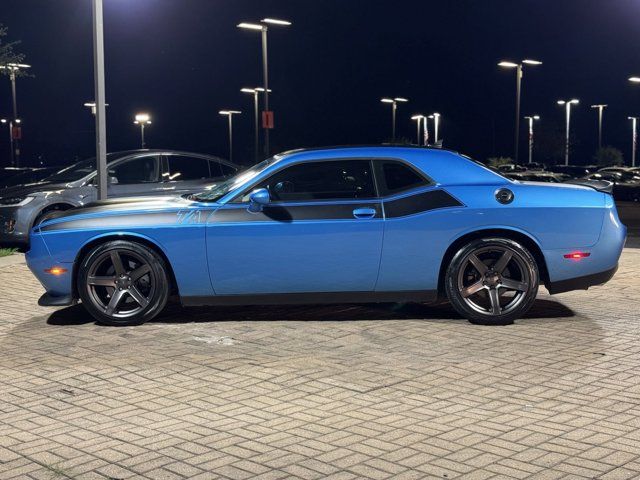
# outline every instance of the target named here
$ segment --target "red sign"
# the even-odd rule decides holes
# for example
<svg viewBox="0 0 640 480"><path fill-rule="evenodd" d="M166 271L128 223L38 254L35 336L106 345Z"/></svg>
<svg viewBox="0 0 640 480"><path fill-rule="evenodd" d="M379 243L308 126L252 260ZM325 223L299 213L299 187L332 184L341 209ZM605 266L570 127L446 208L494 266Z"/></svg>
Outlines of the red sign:
<svg viewBox="0 0 640 480"><path fill-rule="evenodd" d="M12 138L15 140L19 140L22 138L21 131L21 127L17 126L13 126L12 133Z"/></svg>
<svg viewBox="0 0 640 480"><path fill-rule="evenodd" d="M274 127L274 112L272 111L263 111L262 114L262 127L268 129L273 129Z"/></svg>

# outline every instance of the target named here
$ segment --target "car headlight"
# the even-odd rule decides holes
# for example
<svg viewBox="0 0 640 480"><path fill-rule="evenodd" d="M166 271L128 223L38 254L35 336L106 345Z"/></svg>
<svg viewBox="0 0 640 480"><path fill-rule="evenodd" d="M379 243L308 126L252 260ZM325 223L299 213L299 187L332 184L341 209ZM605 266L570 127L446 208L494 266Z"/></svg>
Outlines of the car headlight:
<svg viewBox="0 0 640 480"><path fill-rule="evenodd" d="M22 206L28 204L35 198L31 196L22 196L20 197L8 197L0 198L0 206Z"/></svg>

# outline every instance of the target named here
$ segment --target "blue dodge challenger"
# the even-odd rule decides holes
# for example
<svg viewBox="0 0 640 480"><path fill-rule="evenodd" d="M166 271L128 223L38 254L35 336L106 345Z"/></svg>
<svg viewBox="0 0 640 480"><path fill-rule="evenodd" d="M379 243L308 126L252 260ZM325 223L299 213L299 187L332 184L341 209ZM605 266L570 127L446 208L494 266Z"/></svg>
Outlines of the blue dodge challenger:
<svg viewBox="0 0 640 480"><path fill-rule="evenodd" d="M604 283L614 275L626 235L607 187L512 181L458 153L439 149L386 146L298 150L274 156L198 194L169 197L113 199L54 214L32 229L28 265L47 290L40 300L40 305L69 305L79 300L100 323L111 325L135 325L150 320L162 311L170 295L177 294L184 306L358 302L430 302L446 296L456 310L474 324L508 324L525 313L534 302L540 282L553 294Z"/></svg>

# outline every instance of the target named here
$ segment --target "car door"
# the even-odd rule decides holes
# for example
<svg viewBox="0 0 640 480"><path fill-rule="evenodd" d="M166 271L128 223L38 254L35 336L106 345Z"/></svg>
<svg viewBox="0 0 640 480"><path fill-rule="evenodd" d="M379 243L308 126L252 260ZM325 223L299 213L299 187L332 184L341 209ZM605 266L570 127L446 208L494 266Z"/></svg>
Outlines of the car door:
<svg viewBox="0 0 640 480"><path fill-rule="evenodd" d="M178 194L191 193L199 191L206 186L211 184L225 176L222 172L221 166L217 163L203 156L182 154L165 154L164 157L165 166L163 176L164 180L159 189L165 192L170 191Z"/></svg>
<svg viewBox="0 0 640 480"><path fill-rule="evenodd" d="M207 226L207 245L209 268L214 290L217 295L322 292L369 292L375 289L382 247L383 215L381 202L377 195L371 161L366 159L330 159L299 163L284 167L256 184L249 186L235 198L218 209L210 216ZM265 188L270 191L271 202L258 213L248 211L248 194L258 188Z"/></svg>
<svg viewBox="0 0 640 480"><path fill-rule="evenodd" d="M160 180L160 163L158 154L147 154L119 161L112 165L108 165L108 195L111 197L120 197L150 195L154 194Z"/></svg>

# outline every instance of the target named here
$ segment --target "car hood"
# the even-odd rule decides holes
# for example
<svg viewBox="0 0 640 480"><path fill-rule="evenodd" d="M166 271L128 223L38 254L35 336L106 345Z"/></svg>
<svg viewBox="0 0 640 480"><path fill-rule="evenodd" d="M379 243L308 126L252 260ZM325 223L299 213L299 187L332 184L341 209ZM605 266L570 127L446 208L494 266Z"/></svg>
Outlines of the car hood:
<svg viewBox="0 0 640 480"><path fill-rule="evenodd" d="M183 209L195 203L180 196L140 196L136 197L124 197L93 202L83 206L55 213L48 216L46 222L52 221L56 223L60 221L72 220L81 217L107 217L151 213L157 213L165 211L173 211Z"/></svg>
<svg viewBox="0 0 640 480"><path fill-rule="evenodd" d="M0 189L0 197L11 197L24 196L35 193L56 190L63 190L68 188L67 184L62 183L44 182L37 182L29 184L13 186Z"/></svg>

